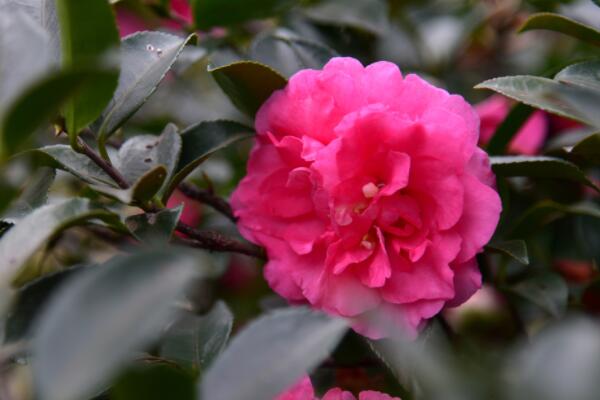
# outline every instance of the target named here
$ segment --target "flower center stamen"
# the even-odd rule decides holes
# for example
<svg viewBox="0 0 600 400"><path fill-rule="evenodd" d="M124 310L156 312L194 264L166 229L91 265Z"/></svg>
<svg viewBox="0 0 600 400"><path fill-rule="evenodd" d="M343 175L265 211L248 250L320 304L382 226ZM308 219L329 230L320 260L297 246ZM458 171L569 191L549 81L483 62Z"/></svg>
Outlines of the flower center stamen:
<svg viewBox="0 0 600 400"><path fill-rule="evenodd" d="M379 190L379 188L375 183L371 182L369 182L362 187L362 192L364 196L364 197L369 199L374 197L378 194Z"/></svg>

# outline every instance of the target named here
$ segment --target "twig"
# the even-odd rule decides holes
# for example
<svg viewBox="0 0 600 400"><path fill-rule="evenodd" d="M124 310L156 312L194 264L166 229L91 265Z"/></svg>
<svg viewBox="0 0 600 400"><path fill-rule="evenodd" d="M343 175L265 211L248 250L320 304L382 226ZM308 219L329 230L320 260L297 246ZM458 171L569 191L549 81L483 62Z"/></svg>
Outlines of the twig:
<svg viewBox="0 0 600 400"><path fill-rule="evenodd" d="M177 231L186 235L189 238L180 238L180 241L192 247L206 249L214 251L239 253L255 257L261 259L267 259L263 248L248 243L242 242L225 236L215 231L209 231L199 230L181 222L177 223Z"/></svg>
<svg viewBox="0 0 600 400"><path fill-rule="evenodd" d="M111 164L92 149L85 141L78 137L78 144L82 152L108 174L118 185L122 189L128 189L130 186L121 173Z"/></svg>
<svg viewBox="0 0 600 400"><path fill-rule="evenodd" d="M213 191L199 188L191 184L185 183L181 183L178 188L186 197L208 205L225 216L234 223L237 219L234 214L230 205L227 201L213 193Z"/></svg>

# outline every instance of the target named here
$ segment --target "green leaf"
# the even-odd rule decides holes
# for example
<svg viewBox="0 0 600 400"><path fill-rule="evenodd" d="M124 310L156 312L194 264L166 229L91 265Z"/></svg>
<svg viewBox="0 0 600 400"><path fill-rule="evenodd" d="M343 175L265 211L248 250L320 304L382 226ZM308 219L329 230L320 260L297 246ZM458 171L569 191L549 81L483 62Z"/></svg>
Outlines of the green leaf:
<svg viewBox="0 0 600 400"><path fill-rule="evenodd" d="M491 243L486 246L486 250L506 255L514 259L520 263L524 265L529 265L529 260L527 248L526 243L522 240L511 240L503 242L495 243Z"/></svg>
<svg viewBox="0 0 600 400"><path fill-rule="evenodd" d="M103 209L94 207L89 200L81 198L74 198L60 203L40 207L24 218L4 235L0 240L0 281L3 285L7 285L16 277L27 260L39 249L61 231L85 221L99 219L114 225L119 225L119 216Z"/></svg>
<svg viewBox="0 0 600 400"><path fill-rule="evenodd" d="M220 120L221 121L204 121L189 127L183 131L181 135L182 143L182 150L177 167L168 187L163 193L163 201L166 202L170 195L180 182L211 155L220 150L241 140L249 138L253 135L254 130L251 128L236 122Z"/></svg>
<svg viewBox="0 0 600 400"><path fill-rule="evenodd" d="M303 69L320 69L333 57L337 56L336 52L325 45L313 41L299 36L288 30L281 28L274 31L259 35L253 42L250 50L251 58L266 65L271 66L288 77Z"/></svg>
<svg viewBox="0 0 600 400"><path fill-rule="evenodd" d="M600 60L593 60L570 65L562 70L555 76L555 80L561 82L580 86L598 91L600 91Z"/></svg>
<svg viewBox="0 0 600 400"><path fill-rule="evenodd" d="M34 150L23 154L31 154L42 164L68 172L87 183L92 184L108 185L116 188L117 186L113 179L109 176L96 164L85 155L75 152L71 147L64 145L51 145Z"/></svg>
<svg viewBox="0 0 600 400"><path fill-rule="evenodd" d="M508 177L514 177L518 176L536 178L559 179L570 180L584 184L595 190L600 192L600 189L589 180L585 175L575 164L558 158L542 156L498 156L490 158L493 171L499 176Z"/></svg>
<svg viewBox="0 0 600 400"><path fill-rule="evenodd" d="M194 400L195 396L195 389L194 382L191 376L182 371L163 365L155 365L132 369L120 378L111 390L110 400L164 400L168 399L181 400Z"/></svg>
<svg viewBox="0 0 600 400"><path fill-rule="evenodd" d="M578 39L596 46L600 46L600 32L592 27L579 22L557 14L549 13L537 13L529 17L519 29L519 32L542 29L543 30L549 30L561 33Z"/></svg>
<svg viewBox="0 0 600 400"><path fill-rule="evenodd" d="M190 369L206 369L225 348L233 326L233 315L224 302L220 301L215 304L210 312L202 316L198 316L188 313L168 331L160 349L161 357L173 360Z"/></svg>
<svg viewBox="0 0 600 400"><path fill-rule="evenodd" d="M34 356L32 365L37 391L46 400L78 400L92 395L118 373L120 368L135 357L135 353L154 340L177 313L173 302L180 299L189 283L200 273L195 258L187 256L183 251L150 251L112 259L104 265L88 269L79 274L53 296L45 312L37 322L32 347Z"/></svg>
<svg viewBox="0 0 600 400"><path fill-rule="evenodd" d="M115 163L116 168L121 172L128 183L132 184L149 171L161 165L165 167L168 180L172 176L179 161L182 144L182 139L175 125L169 123L159 137L152 135L138 135L126 141L120 148Z"/></svg>
<svg viewBox="0 0 600 400"><path fill-rule="evenodd" d="M385 1L377 0L325 0L305 10L305 14L311 19L317 22L330 25L351 27L370 32L374 34L383 35L386 31L389 25L388 18L388 8Z"/></svg>
<svg viewBox="0 0 600 400"><path fill-rule="evenodd" d="M104 142L109 136L132 116L146 101L150 97L178 57L186 44L195 36L193 35L184 38L161 32L139 32L125 38L121 45L121 72L118 86L112 99L97 123L99 127L98 132L100 142Z"/></svg>
<svg viewBox="0 0 600 400"><path fill-rule="evenodd" d="M519 131L523 125L533 113L534 109L524 104L521 103L514 106L513 108L496 130L486 147L487 152L491 155L497 155L506 153L507 148L513 138Z"/></svg>
<svg viewBox="0 0 600 400"><path fill-rule="evenodd" d="M578 108L573 102L570 95L577 96L590 96L595 99L600 100L600 93L597 94L590 90L579 86L568 85L551 79L532 76L508 76L488 80L475 86L476 89L489 89L528 105L537 108L568 118L569 118L593 125L598 117L594 117L588 113Z"/></svg>
<svg viewBox="0 0 600 400"><path fill-rule="evenodd" d="M600 133L595 133L588 136L579 142L570 150L570 154L574 155L583 159L587 162L593 165L600 165Z"/></svg>
<svg viewBox="0 0 600 400"><path fill-rule="evenodd" d="M200 394L202 399L222 400L272 399L324 360L335 347L346 331L346 324L343 320L330 318L322 314L309 311L303 307L276 310L254 321L238 334L222 354L205 373L200 386Z"/></svg>
<svg viewBox="0 0 600 400"><path fill-rule="evenodd" d="M172 209L165 209L155 213L144 213L132 216L126 219L126 223L129 228L136 237L141 241L150 245L163 245L171 240L171 238L182 213L183 205Z"/></svg>
<svg viewBox="0 0 600 400"><path fill-rule="evenodd" d="M48 191L53 183L56 175L56 173L53 169L47 168L42 168L28 181L18 199L13 203L8 211L4 213L3 218L8 219L21 219L34 210L47 203L48 195Z"/></svg>
<svg viewBox="0 0 600 400"><path fill-rule="evenodd" d="M239 110L253 117L265 101L277 90L283 89L287 85L287 80L278 72L266 65L253 61L239 61L226 65L217 67L209 66L208 70L221 88Z"/></svg>
<svg viewBox="0 0 600 400"><path fill-rule="evenodd" d="M207 30L213 27L228 26L237 24L254 19L260 19L272 16L284 10L295 2L288 0L229 0L226 2L219 0L191 0L194 17L197 28L203 30Z"/></svg>
<svg viewBox="0 0 600 400"><path fill-rule="evenodd" d="M167 170L163 165L159 165L143 174L129 189L118 189L110 186L94 185L90 186L93 190L113 198L125 204L137 205L144 204L153 199L158 193L165 182L167 177Z"/></svg>
<svg viewBox="0 0 600 400"><path fill-rule="evenodd" d="M0 147L5 155L9 155L17 151L30 136L45 123L58 114L62 106L76 95L79 89L95 79L103 80L108 76L106 72L98 71L99 72L64 71L52 74L34 84L19 96L15 100L6 111L0 127L0 133L2 140Z"/></svg>
<svg viewBox="0 0 600 400"><path fill-rule="evenodd" d="M62 63L65 68L83 68L104 63L101 59L109 56L108 52L117 50L120 40L113 14L109 3L105 0L87 0L83 2L79 0L56 0L56 6L61 35ZM108 73L105 78L97 80L81 89L76 98L69 102L65 108L66 127L71 139L71 144L76 146L76 138L80 130L98 118L111 98L118 82L118 72L112 74Z"/></svg>
<svg viewBox="0 0 600 400"><path fill-rule="evenodd" d="M557 274L550 272L540 272L506 289L511 293L515 294L539 307L553 317L557 318L563 315L566 311L568 295L568 287L564 280Z"/></svg>

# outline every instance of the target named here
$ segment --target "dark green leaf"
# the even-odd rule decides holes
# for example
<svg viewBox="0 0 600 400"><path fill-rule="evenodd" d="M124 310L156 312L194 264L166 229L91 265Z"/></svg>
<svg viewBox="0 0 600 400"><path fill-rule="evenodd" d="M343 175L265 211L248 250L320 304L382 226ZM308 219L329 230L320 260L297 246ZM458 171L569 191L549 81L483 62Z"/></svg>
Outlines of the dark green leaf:
<svg viewBox="0 0 600 400"><path fill-rule="evenodd" d="M104 220L111 224L119 225L119 216L103 209L94 207L88 199L74 198L60 203L40 207L24 218L0 239L0 272L1 282L7 284L15 278L23 265L32 255L36 251L62 230L88 220L99 219Z"/></svg>
<svg viewBox="0 0 600 400"><path fill-rule="evenodd" d="M522 103L521 103L514 106L513 108L496 130L486 147L487 152L491 155L504 154L514 136L518 133L520 129L532 114L534 109Z"/></svg>
<svg viewBox="0 0 600 400"><path fill-rule="evenodd" d="M588 136L579 142L571 149L570 153L577 156L582 158L588 162L594 165L600 165L600 133L596 133Z"/></svg>
<svg viewBox="0 0 600 400"><path fill-rule="evenodd" d="M596 60L592 60L571 65L562 70L555 76L555 80L560 82L572 84L595 90L600 92L600 61Z"/></svg>
<svg viewBox="0 0 600 400"><path fill-rule="evenodd" d="M161 32L139 32L125 38L121 45L121 72L118 86L110 103L104 111L98 124L99 140L103 142L132 115L138 110L153 93L173 64L185 46L195 35L184 38Z"/></svg>
<svg viewBox="0 0 600 400"><path fill-rule="evenodd" d="M110 185L108 186L117 187L115 182L96 164L86 156L76 152L66 145L54 145L40 148L27 153L33 154L42 164L66 171L78 178L88 183L93 184Z"/></svg>
<svg viewBox="0 0 600 400"><path fill-rule="evenodd" d="M568 288L565 282L559 275L549 272L541 272L522 281L508 288L509 291L533 303L552 316L556 318L560 317L566 311L568 294Z"/></svg>
<svg viewBox="0 0 600 400"><path fill-rule="evenodd" d="M191 376L179 370L163 365L156 365L133 369L120 378L111 390L110 400L165 400L169 399L178 400L194 400L195 396L195 389L194 382Z"/></svg>
<svg viewBox="0 0 600 400"><path fill-rule="evenodd" d="M325 0L309 8L305 11L306 15L313 20L321 23L339 26L347 26L356 28L376 34L384 34L388 26L388 10L386 1L376 0Z"/></svg>
<svg viewBox="0 0 600 400"><path fill-rule="evenodd" d="M13 203L8 211L4 214L4 218L11 219L19 219L24 217L35 209L47 203L48 195L48 191L53 183L56 175L55 170L48 168L42 168L28 181L18 199Z"/></svg>
<svg viewBox="0 0 600 400"><path fill-rule="evenodd" d="M87 0L83 2L79 0L56 0L56 6L61 35L62 63L66 68L80 68L105 63L102 59L107 57L109 51L117 51L119 44L119 36L110 5L106 0ZM76 98L69 102L65 108L66 126L73 145L80 130L85 127L99 117L111 98L118 82L118 72L112 74L108 73L105 78L96 80L80 90Z"/></svg>
<svg viewBox="0 0 600 400"><path fill-rule="evenodd" d="M330 318L322 314L309 311L303 307L276 310L254 321L238 334L222 354L205 373L200 388L201 398L215 400L272 399L318 365L335 347L346 331L346 323L342 320Z"/></svg>
<svg viewBox="0 0 600 400"><path fill-rule="evenodd" d="M588 95L600 99L600 93L597 94L590 90L582 87L569 85L550 79L532 76L507 76L488 80L477 85L475 88L480 89L489 89L528 105L568 118L590 124L594 124L594 117L576 107L569 95L571 93L575 96L583 96Z"/></svg>
<svg viewBox="0 0 600 400"><path fill-rule="evenodd" d="M228 0L226 3L221 0L191 0L196 26L202 30L207 30L213 27L226 26L237 24L254 19L266 18L282 11L294 2L290 0Z"/></svg>
<svg viewBox="0 0 600 400"><path fill-rule="evenodd" d="M151 245L162 245L169 242L175 229L183 209L183 205L176 208L162 210L156 213L146 213L140 214L127 218L126 223L134 235L141 241Z"/></svg>
<svg viewBox="0 0 600 400"><path fill-rule="evenodd" d="M232 329L233 321L233 315L225 303L218 301L209 313L203 316L198 316L191 314L187 314L170 329L162 343L160 352L161 356L175 361L191 369L204 369L210 365L224 349Z"/></svg>
<svg viewBox="0 0 600 400"><path fill-rule="evenodd" d="M561 179L575 181L586 185L600 192L600 191L585 175L576 165L567 161L558 158L541 156L497 156L490 158L493 170L498 176L509 177L514 177L518 176L536 178Z"/></svg>
<svg viewBox="0 0 600 400"><path fill-rule="evenodd" d="M258 36L252 45L250 52L252 59L267 65L271 66L288 77L302 69L321 69L331 58L337 56L336 52L324 45L299 36L288 30L280 28L274 31Z"/></svg>
<svg viewBox="0 0 600 400"><path fill-rule="evenodd" d="M491 243L486 246L486 249L489 251L497 252L508 256L514 259L520 263L524 265L529 265L529 260L528 253L526 243L522 240L511 240L506 242Z"/></svg>
<svg viewBox="0 0 600 400"><path fill-rule="evenodd" d="M287 85L287 80L279 73L273 69L263 64L253 61L240 61L217 67L209 66L208 70L221 88L239 110L253 117L262 105L276 90L282 89Z"/></svg>
<svg viewBox="0 0 600 400"><path fill-rule="evenodd" d="M162 200L167 201L169 196L180 182L211 155L217 151L241 140L251 137L254 131L253 129L244 125L231 121L204 121L187 128L181 135L182 143L182 149L176 171L168 187L164 192Z"/></svg>
<svg viewBox="0 0 600 400"><path fill-rule="evenodd" d="M520 32L542 29L543 30L549 30L565 34L596 46L600 46L600 32L592 27L579 22L557 14L549 13L538 13L529 17L519 29Z"/></svg>
<svg viewBox="0 0 600 400"><path fill-rule="evenodd" d="M114 258L104 265L88 269L79 274L54 295L41 318L36 322L35 335L33 342L33 369L37 391L47 400L77 400L91 396L104 384L119 372L119 368L135 357L134 351L138 351L155 339L174 316L176 309L173 303L181 297L186 287L200 271L194 258L181 251L153 251Z"/></svg>
<svg viewBox="0 0 600 400"><path fill-rule="evenodd" d="M110 186L94 185L91 186L92 189L115 199L125 204L145 204L152 199L158 193L165 182L167 175L167 171L163 165L159 165L144 173L129 189L118 189Z"/></svg>

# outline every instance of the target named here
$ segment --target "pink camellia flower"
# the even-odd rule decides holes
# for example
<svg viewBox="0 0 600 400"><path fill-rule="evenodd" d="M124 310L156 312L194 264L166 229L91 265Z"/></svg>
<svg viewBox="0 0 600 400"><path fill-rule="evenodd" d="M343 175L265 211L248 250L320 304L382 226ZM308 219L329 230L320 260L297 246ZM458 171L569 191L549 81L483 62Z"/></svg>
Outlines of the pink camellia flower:
<svg viewBox="0 0 600 400"><path fill-rule="evenodd" d="M275 400L319 400L315 395L313 387L309 377L305 376L294 386L278 396ZM335 388L328 391L321 400L357 400L355 396L351 392L345 391L339 388ZM389 396L389 395L374 391L364 391L359 394L358 400L400 400L399 398Z"/></svg>
<svg viewBox="0 0 600 400"><path fill-rule="evenodd" d="M545 139L548 129L548 121L543 111L535 111L513 138L509 146L509 151L514 154L533 155L538 153ZM509 112L511 103L508 99L500 95L494 95L486 100L476 105L475 109L479 115L481 123L480 130L480 144L484 145L489 142L497 128L502 123Z"/></svg>
<svg viewBox="0 0 600 400"><path fill-rule="evenodd" d="M414 74L404 77L393 63L380 62L364 67L353 58L334 58L321 70L303 70L293 76L285 89L275 92L259 111L256 118L257 139L249 160L247 174L231 197L242 235L249 240L266 248L269 260L265 268L266 279L273 289L291 302L308 302L315 308L351 319L355 330L374 339L390 335L388 328L406 327L411 335L445 306L456 306L468 299L482 284L475 256L489 240L497 225L501 207L487 155L478 147L478 116L463 98L434 87Z"/></svg>
<svg viewBox="0 0 600 400"><path fill-rule="evenodd" d="M116 14L116 20L119 32L121 37L124 37L134 33L148 29L147 24L143 19L134 13L126 9L122 8L118 8Z"/></svg>
<svg viewBox="0 0 600 400"><path fill-rule="evenodd" d="M180 192L181 191L175 190L167 202L167 208L174 208L182 204L183 204L183 210L179 221L196 228L200 223L202 214L200 205L189 199Z"/></svg>

